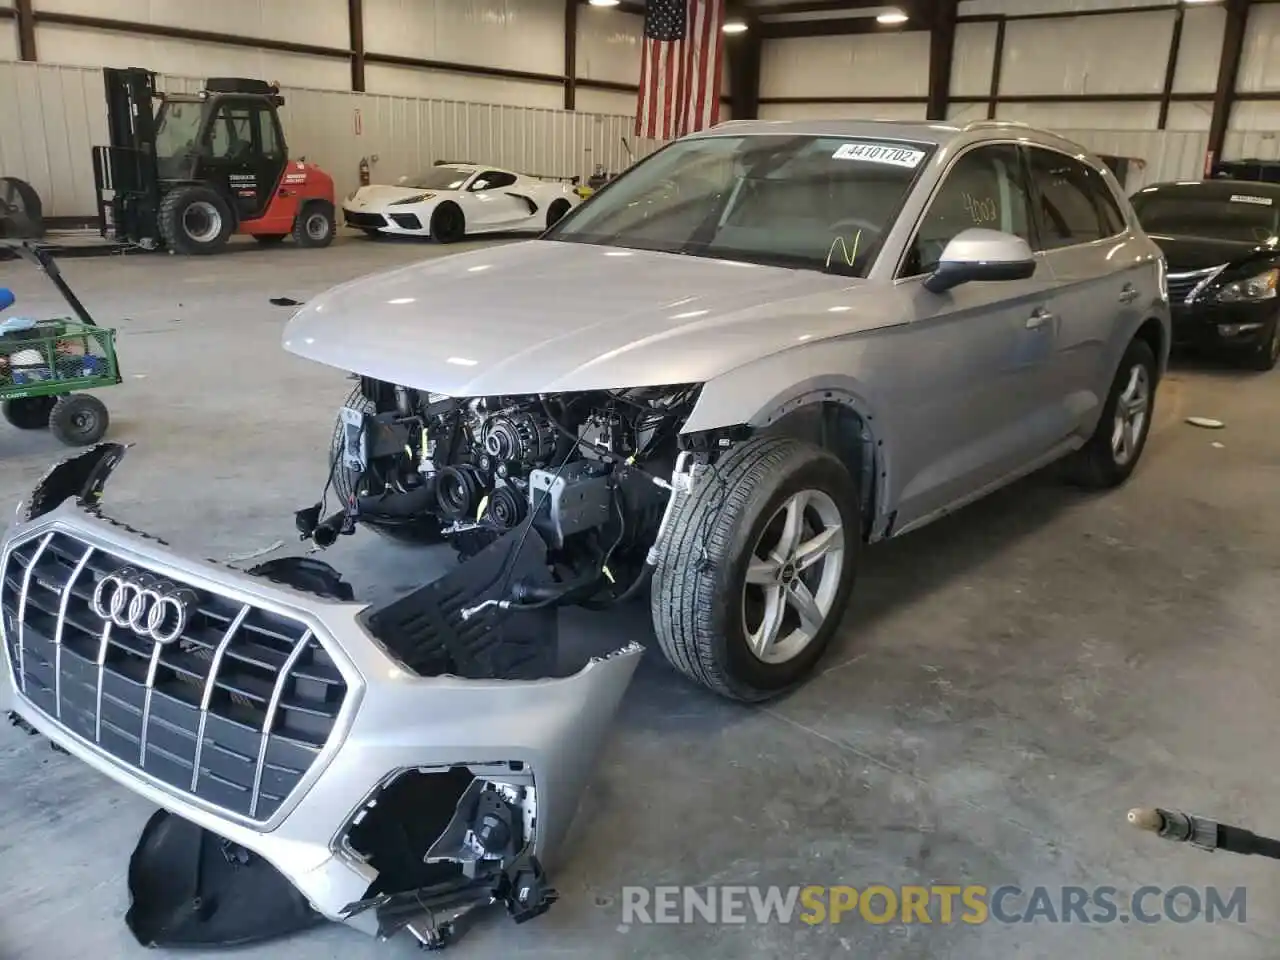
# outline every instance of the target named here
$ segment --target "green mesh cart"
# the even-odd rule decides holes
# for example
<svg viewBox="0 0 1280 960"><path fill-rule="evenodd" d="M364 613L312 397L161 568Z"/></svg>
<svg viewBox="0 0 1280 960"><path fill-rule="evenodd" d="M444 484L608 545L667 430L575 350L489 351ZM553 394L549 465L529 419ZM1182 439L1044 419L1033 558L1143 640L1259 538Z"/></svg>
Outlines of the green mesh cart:
<svg viewBox="0 0 1280 960"><path fill-rule="evenodd" d="M94 444L105 435L110 420L106 406L97 397L82 391L114 386L121 382L115 347L115 330L98 326L63 279L50 253L34 242L0 241L0 259L15 254L41 269L67 301L76 317L34 321L14 319L0 320L0 411L8 422L19 429L48 429L67 445L80 446ZM9 291L0 287L0 312L15 302Z"/></svg>

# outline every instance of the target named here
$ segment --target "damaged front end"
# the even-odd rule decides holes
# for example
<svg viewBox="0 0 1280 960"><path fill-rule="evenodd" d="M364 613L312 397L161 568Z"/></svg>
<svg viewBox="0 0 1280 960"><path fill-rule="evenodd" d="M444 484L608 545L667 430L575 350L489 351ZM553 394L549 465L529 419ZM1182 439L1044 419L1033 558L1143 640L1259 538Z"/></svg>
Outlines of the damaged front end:
<svg viewBox="0 0 1280 960"><path fill-rule="evenodd" d="M385 938L405 929L431 949L449 944L478 907L500 904L517 923L539 915L557 899L543 869L559 852L600 745L638 661L641 648L606 638L561 645L555 610L509 612L496 602L512 579L545 576L545 542L518 528L429 584L379 606L362 605L332 567L311 558L282 558L245 571L180 555L165 543L103 516L100 506L105 481L126 452L119 444L101 444L58 465L42 479L4 539L0 576L0 615L15 719L164 809L149 822L130 865L130 929L146 945L212 946L251 943L328 918Z"/></svg>

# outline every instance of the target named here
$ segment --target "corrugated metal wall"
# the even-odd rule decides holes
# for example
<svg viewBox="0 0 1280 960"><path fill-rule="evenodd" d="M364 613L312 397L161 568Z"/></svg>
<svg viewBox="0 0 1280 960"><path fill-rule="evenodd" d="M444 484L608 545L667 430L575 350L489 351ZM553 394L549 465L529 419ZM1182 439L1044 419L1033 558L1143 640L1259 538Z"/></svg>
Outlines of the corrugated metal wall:
<svg viewBox="0 0 1280 960"><path fill-rule="evenodd" d="M378 157L372 164L374 179L388 182L424 168L437 159L472 159L535 174L588 177L598 164L615 171L629 164L626 140L637 159L656 148L656 142L634 140L632 118L626 116L285 87L282 116L292 156L315 161L334 176L341 196L356 187L361 157ZM82 216L94 212L91 146L107 139L102 73L98 69L0 61L0 173L30 181L42 197L47 216ZM172 93L200 90L202 79L163 75L160 87Z"/></svg>

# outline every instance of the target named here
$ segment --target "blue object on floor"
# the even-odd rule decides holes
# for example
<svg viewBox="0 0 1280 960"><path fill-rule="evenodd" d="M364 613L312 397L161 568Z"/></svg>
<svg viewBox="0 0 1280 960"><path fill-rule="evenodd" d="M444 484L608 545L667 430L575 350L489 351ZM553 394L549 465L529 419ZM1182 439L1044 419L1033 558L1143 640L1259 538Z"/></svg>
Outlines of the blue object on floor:
<svg viewBox="0 0 1280 960"><path fill-rule="evenodd" d="M12 332L29 330L35 328L38 324L38 320L28 317L14 316L5 319L0 325L0 334L4 334Z"/></svg>
<svg viewBox="0 0 1280 960"><path fill-rule="evenodd" d="M6 309L14 303L16 299L12 291L7 288L0 287L0 311Z"/></svg>

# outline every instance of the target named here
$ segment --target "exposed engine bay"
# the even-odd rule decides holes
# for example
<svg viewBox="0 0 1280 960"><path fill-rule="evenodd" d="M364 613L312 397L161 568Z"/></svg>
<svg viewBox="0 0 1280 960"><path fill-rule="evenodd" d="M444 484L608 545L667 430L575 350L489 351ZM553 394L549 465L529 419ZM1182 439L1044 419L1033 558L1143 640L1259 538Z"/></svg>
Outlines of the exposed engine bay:
<svg viewBox="0 0 1280 960"><path fill-rule="evenodd" d="M653 544L672 496L670 479L678 457L677 435L698 394L697 384L564 394L464 398L441 397L363 377L339 413L330 455L329 480L320 503L297 512L299 533L323 548L363 524L401 541L451 543L465 560L475 556L510 531L535 529L545 546L550 579L541 584L513 578L504 594L488 600L503 609L532 609L574 603L598 609L631 597L643 586L648 548ZM339 507L326 516L330 489L338 495Z"/></svg>

